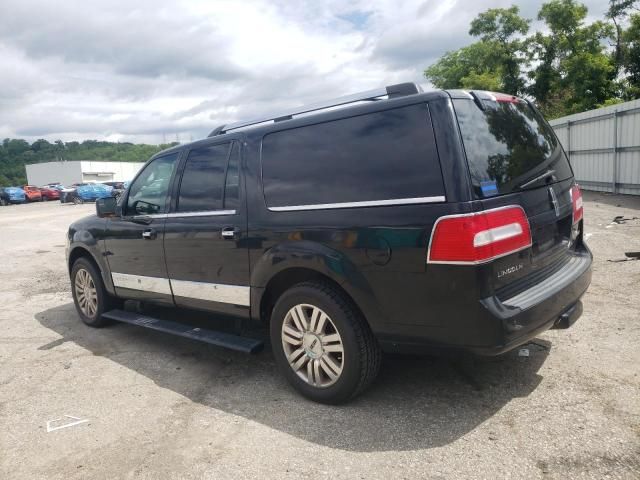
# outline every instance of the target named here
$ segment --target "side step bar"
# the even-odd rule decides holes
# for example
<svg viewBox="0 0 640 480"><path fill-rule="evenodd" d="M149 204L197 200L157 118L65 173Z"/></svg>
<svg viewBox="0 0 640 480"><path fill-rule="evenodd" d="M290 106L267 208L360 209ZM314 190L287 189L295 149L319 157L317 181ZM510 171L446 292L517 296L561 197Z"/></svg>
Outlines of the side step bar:
<svg viewBox="0 0 640 480"><path fill-rule="evenodd" d="M116 309L105 313L101 316L108 319L143 327L171 334L246 353L256 353L263 349L264 342L260 340L249 338L218 331L195 327L177 322L147 316L139 314Z"/></svg>

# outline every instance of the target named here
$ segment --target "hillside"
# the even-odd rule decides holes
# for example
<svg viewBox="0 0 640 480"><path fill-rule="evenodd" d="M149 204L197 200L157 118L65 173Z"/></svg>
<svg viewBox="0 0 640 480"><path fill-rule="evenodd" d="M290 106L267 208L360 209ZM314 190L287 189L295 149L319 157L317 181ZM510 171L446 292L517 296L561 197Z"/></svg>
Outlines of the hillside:
<svg viewBox="0 0 640 480"><path fill-rule="evenodd" d="M30 144L22 139L4 139L0 145L0 186L14 186L27 184L25 165L58 160L82 160L144 162L157 152L176 144L176 143L157 145L123 143L89 140L81 142L66 142L58 141L51 143L46 140L38 140Z"/></svg>

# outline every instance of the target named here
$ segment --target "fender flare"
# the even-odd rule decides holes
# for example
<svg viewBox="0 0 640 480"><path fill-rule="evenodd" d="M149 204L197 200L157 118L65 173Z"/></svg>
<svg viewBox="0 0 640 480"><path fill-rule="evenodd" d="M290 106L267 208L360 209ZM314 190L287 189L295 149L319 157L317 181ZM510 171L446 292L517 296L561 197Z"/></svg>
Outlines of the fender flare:
<svg viewBox="0 0 640 480"><path fill-rule="evenodd" d="M103 248L101 248L100 243L88 230L78 230L70 234L70 243L68 248L67 265L70 274L72 266L72 260L81 256L88 256L97 266L100 272L106 289L108 293L115 295L115 290L110 273L110 269L104 256ZM80 249L83 253L79 254Z"/></svg>
<svg viewBox="0 0 640 480"><path fill-rule="evenodd" d="M272 279L287 270L304 269L312 271L330 279L346 292L360 310L374 332L380 328L386 322L382 315L382 309L378 303L369 282L355 264L343 253L316 242L304 241L283 242L269 249L253 264L251 272L252 310L259 318L261 301Z"/></svg>

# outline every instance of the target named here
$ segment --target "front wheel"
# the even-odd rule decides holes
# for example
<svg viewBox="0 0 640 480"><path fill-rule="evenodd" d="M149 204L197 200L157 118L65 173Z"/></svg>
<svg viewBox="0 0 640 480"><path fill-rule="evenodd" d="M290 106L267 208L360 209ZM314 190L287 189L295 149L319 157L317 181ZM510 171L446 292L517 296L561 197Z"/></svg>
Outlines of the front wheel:
<svg viewBox="0 0 640 480"><path fill-rule="evenodd" d="M102 314L118 306L118 300L110 296L106 290L100 274L92 262L85 258L80 258L73 265L71 273L72 293L77 312L84 323L92 327L101 327L109 323L109 321L101 318Z"/></svg>
<svg viewBox="0 0 640 480"><path fill-rule="evenodd" d="M319 282L305 282L297 285L286 291L278 300L273 310L270 328L271 343L278 368L292 385L305 397L321 403L338 404L350 400L366 389L377 376L381 361L381 350L367 323L344 293L331 285Z"/></svg>
<svg viewBox="0 0 640 480"><path fill-rule="evenodd" d="M0 206L4 206L8 205L7 199L6 201L4 198L0 198Z"/></svg>
<svg viewBox="0 0 640 480"><path fill-rule="evenodd" d="M73 199L73 203L76 205L83 204L84 202L82 198L75 196Z"/></svg>

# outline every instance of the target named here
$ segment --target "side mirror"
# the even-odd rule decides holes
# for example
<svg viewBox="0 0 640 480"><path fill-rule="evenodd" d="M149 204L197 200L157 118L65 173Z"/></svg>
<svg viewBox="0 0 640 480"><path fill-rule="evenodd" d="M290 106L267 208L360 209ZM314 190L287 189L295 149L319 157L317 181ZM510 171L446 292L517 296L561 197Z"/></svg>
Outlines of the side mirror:
<svg viewBox="0 0 640 480"><path fill-rule="evenodd" d="M108 217L112 217L116 215L117 200L113 197L107 197L105 198L101 198L96 200L96 208L97 216L101 218Z"/></svg>

